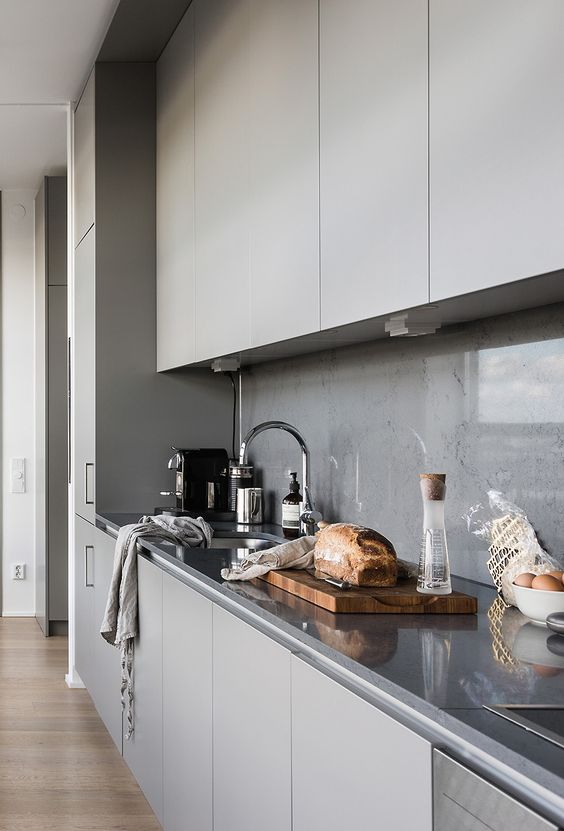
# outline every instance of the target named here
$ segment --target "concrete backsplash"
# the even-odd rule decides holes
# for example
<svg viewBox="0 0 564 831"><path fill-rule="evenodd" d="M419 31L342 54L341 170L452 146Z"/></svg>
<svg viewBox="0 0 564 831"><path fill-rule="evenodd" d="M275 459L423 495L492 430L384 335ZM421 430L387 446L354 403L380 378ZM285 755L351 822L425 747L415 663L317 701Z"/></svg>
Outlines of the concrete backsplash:
<svg viewBox="0 0 564 831"><path fill-rule="evenodd" d="M266 419L284 419L301 429L308 443L312 459L312 493L325 518L371 525L393 541L401 558L417 560L422 518L419 472L447 472L447 521L452 572L487 583L486 545L468 532L463 516L476 502L486 503L488 489L500 490L524 508L548 551L564 558L564 304L443 329L435 335L409 339L384 340L244 369L242 381L242 431ZM298 447L289 435L271 431L258 436L250 454L261 475L275 518L280 519L280 501L287 491L288 470L302 470Z"/></svg>

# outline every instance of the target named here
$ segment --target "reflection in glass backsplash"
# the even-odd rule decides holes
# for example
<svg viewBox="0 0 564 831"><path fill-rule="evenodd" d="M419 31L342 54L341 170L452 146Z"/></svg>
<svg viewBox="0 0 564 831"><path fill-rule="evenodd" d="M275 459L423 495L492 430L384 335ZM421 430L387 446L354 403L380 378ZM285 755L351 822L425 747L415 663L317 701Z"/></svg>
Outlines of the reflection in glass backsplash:
<svg viewBox="0 0 564 831"><path fill-rule="evenodd" d="M487 489L501 490L526 511L543 544L558 557L564 556L564 305L558 305L447 328L427 337L378 341L245 369L243 375L243 431L262 420L276 418L292 422L303 432L311 450L313 494L326 519L359 522L377 528L394 542L399 557L416 561L422 517L418 482L419 471L447 472L447 524L452 572L489 583L484 545L467 532L463 517L470 506L484 500ZM272 430L261 435L253 447L253 461L261 469L264 487L271 492L271 506L278 520L280 502L287 490L287 472L300 463L291 439Z"/></svg>

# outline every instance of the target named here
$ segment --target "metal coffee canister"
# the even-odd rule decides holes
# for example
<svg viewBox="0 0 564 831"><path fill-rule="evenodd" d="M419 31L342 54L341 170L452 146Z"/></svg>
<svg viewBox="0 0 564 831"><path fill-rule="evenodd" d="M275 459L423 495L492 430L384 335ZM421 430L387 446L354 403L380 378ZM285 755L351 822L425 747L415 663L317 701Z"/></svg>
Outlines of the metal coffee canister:
<svg viewBox="0 0 564 831"><path fill-rule="evenodd" d="M229 460L228 479L227 509L233 511L237 511L237 491L242 488L249 488L253 486L254 476L254 469L252 465L243 465L234 460Z"/></svg>
<svg viewBox="0 0 564 831"><path fill-rule="evenodd" d="M263 488L239 488L237 491L237 522L243 524L261 524L263 521Z"/></svg>

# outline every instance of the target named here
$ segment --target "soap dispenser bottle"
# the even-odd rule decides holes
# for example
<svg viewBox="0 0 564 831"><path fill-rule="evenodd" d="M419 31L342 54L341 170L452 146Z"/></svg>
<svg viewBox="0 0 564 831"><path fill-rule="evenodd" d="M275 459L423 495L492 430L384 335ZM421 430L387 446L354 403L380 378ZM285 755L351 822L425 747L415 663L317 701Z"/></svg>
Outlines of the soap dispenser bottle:
<svg viewBox="0 0 564 831"><path fill-rule="evenodd" d="M282 501L282 523L283 533L286 538L293 539L299 537L300 523L300 508L303 498L300 492L300 485L297 480L297 472L291 472L290 488L289 492Z"/></svg>

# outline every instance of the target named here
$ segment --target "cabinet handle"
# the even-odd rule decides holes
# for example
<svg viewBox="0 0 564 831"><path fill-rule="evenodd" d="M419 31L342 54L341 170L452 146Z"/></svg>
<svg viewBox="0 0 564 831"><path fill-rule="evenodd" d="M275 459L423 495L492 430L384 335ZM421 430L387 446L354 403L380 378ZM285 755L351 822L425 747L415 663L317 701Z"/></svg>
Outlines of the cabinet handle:
<svg viewBox="0 0 564 831"><path fill-rule="evenodd" d="M72 472L71 425L72 402L71 377L71 338L68 336L67 347L67 449L68 471L68 483L71 484L72 480Z"/></svg>
<svg viewBox="0 0 564 831"><path fill-rule="evenodd" d="M94 550L94 545L85 545L85 587L94 587L93 576L91 581L89 578L89 563L90 559L89 554L92 554Z"/></svg>
<svg viewBox="0 0 564 831"><path fill-rule="evenodd" d="M94 470L94 463L90 463L86 462L85 465L85 504L92 505L94 504L94 499L90 497L89 481L91 477L89 475L89 469L93 474Z"/></svg>

